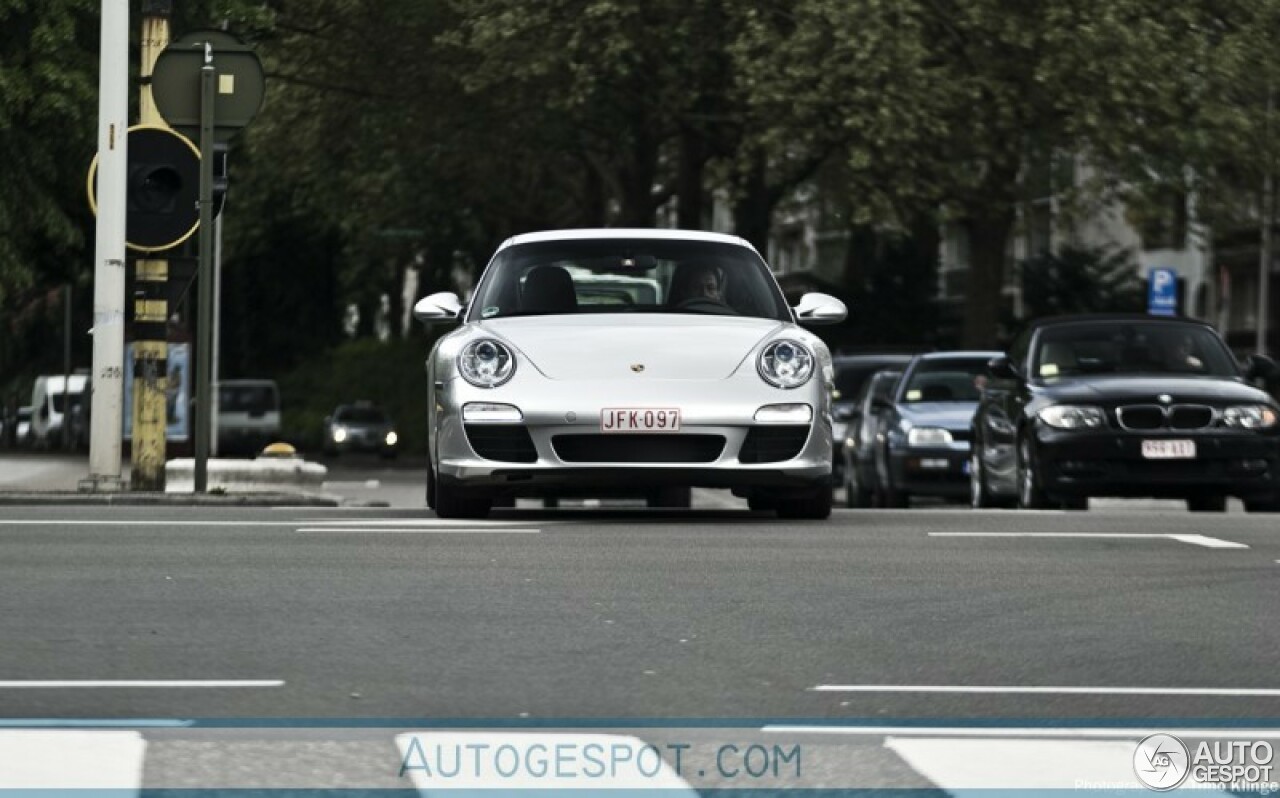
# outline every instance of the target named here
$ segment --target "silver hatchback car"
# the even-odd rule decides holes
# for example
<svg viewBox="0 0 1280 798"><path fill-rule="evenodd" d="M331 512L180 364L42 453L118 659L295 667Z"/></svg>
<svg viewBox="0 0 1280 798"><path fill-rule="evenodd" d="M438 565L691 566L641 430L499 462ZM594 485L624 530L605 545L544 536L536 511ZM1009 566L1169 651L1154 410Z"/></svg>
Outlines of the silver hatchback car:
<svg viewBox="0 0 1280 798"><path fill-rule="evenodd" d="M480 517L517 496L644 496L651 506L689 507L691 487L730 488L756 508L795 518L825 518L830 514L832 485L831 357L822 340L798 325L839 323L847 315L843 302L822 294L807 294L791 309L764 261L752 246L738 237L693 231L604 229L555 231L515 236L499 246L465 307L453 293L437 293L418 301L413 313L424 323L459 322L459 327L438 340L427 361L429 450L427 502L442 517Z"/></svg>

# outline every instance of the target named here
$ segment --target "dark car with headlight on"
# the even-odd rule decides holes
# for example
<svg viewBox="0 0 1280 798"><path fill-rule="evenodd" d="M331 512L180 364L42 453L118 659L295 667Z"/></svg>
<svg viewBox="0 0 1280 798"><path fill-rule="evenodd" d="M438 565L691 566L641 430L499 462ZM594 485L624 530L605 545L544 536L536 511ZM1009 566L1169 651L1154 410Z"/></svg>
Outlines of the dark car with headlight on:
<svg viewBox="0 0 1280 798"><path fill-rule="evenodd" d="M1191 511L1225 511L1227 496L1241 497L1248 511L1275 511L1280 492L1280 405L1248 381L1271 376L1277 367L1268 358L1252 356L1243 370L1214 328L1197 320L1148 316L1075 316L1041 320L1018 337L1007 354L991 362L991 379L974 420L970 502L977 506L1014 502L1024 508L1060 507L1084 509L1090 496L1183 498Z"/></svg>
<svg viewBox="0 0 1280 798"><path fill-rule="evenodd" d="M634 496L655 507L689 507L691 487L728 488L758 510L773 510L783 517L820 519L830 515L832 499L831 356L822 340L801 326L843 321L847 308L836 298L810 292L792 309L760 254L742 238L696 231L601 229L551 231L514 236L498 248L465 307L454 293L432 294L415 304L416 319L459 326L438 340L428 358L428 504L442 517L479 517L517 497ZM602 285L613 292L602 302Z"/></svg>
<svg viewBox="0 0 1280 798"><path fill-rule="evenodd" d="M963 500L968 491L969 431L990 360L1000 353L991 351L950 351L918 355L907 365L889 400L877 400L877 430L874 448L874 493L881 507L906 507L914 494Z"/></svg>
<svg viewBox="0 0 1280 798"><path fill-rule="evenodd" d="M327 455L337 455L344 452L358 451L376 453L385 458L394 458L398 451L399 437L392 420L382 408L368 401L362 401L354 404L340 405L324 422L324 433L323 450Z"/></svg>

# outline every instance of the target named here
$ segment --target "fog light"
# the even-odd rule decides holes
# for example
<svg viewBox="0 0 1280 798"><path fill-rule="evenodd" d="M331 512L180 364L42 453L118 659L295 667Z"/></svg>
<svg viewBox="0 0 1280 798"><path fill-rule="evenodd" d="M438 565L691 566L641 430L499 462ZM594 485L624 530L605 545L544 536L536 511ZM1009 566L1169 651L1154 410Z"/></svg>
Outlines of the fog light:
<svg viewBox="0 0 1280 798"><path fill-rule="evenodd" d="M755 421L763 423L809 423L812 419L812 409L810 405L799 403L763 405L756 412L754 417Z"/></svg>
<svg viewBox="0 0 1280 798"><path fill-rule="evenodd" d="M506 404L477 402L464 404L463 415L464 422L473 423L508 423L521 421L523 416L520 410L515 406Z"/></svg>

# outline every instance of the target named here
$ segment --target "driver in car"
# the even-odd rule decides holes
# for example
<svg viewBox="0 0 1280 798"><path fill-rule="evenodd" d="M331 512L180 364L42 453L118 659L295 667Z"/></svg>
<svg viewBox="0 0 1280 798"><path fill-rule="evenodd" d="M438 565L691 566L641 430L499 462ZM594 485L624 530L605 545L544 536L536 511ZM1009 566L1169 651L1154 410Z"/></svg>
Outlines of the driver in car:
<svg viewBox="0 0 1280 798"><path fill-rule="evenodd" d="M675 292L672 299L673 303L678 305L699 300L707 300L717 303L724 304L723 289L720 270L710 265L700 264L692 267L684 277L681 289Z"/></svg>

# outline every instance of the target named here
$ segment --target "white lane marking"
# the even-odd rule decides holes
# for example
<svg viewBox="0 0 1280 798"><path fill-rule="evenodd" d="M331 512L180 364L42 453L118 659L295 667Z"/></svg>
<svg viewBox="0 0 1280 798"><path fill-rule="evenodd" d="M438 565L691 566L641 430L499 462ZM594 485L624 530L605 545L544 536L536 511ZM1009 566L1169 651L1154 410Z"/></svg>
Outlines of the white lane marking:
<svg viewBox="0 0 1280 798"><path fill-rule="evenodd" d="M1197 545L1209 548L1230 549L1246 549L1250 548L1248 545L1224 540L1218 538L1210 537L1198 534L1170 534L1169 537L1175 540L1193 545Z"/></svg>
<svg viewBox="0 0 1280 798"><path fill-rule="evenodd" d="M1123 728L1085 727L1076 728L1006 727L923 727L901 726L838 726L774 724L764 726L761 730L766 733L853 736L987 738L1050 738L1065 739L1088 738L1108 739L1113 738L1137 740L1156 732L1172 732L1183 738L1230 739L1280 739L1280 729L1232 728L1207 729L1127 727Z"/></svg>
<svg viewBox="0 0 1280 798"><path fill-rule="evenodd" d="M1072 686L1028 686L1020 685L1004 686L982 685L818 685L808 689L814 692L869 693L910 693L933 694L941 693L964 694L1044 694L1067 695L1146 695L1179 696L1256 697L1280 697L1280 689L1262 688L1187 688Z"/></svg>
<svg viewBox="0 0 1280 798"><path fill-rule="evenodd" d="M377 489L381 486L381 482L376 479L369 479L366 480L328 481L323 482L325 488L358 488Z"/></svg>
<svg viewBox="0 0 1280 798"><path fill-rule="evenodd" d="M476 789L512 795L519 789L534 789L544 796L558 790L563 794L604 795L613 790L661 790L664 798L697 798L698 793L661 757L660 751L637 737L616 734L571 732L426 731L396 735L395 742L402 755L402 774L409 776L421 795L455 795L455 790ZM593 767L591 758L580 753L561 759L564 750L581 752L594 750L601 761L612 763L593 779L582 768ZM537 764L537 776L529 764L539 758L551 762L549 769Z"/></svg>
<svg viewBox="0 0 1280 798"><path fill-rule="evenodd" d="M314 527L297 529L296 533L315 534L457 534L540 534L541 529L489 528L409 528L363 527L349 526L347 527Z"/></svg>
<svg viewBox="0 0 1280 798"><path fill-rule="evenodd" d="M884 744L916 771L945 791L982 789L1063 790L1080 788L1082 781L1105 786L1109 789L1143 789L1133 771L1134 744L1120 741L997 739L889 738Z"/></svg>
<svg viewBox="0 0 1280 798"><path fill-rule="evenodd" d="M1077 533L1055 532L1032 533L1016 532L929 532L930 537L1002 538L1069 538L1094 539L1173 540L1179 542L1211 548L1248 549L1248 545L1195 534L1137 533Z"/></svg>
<svg viewBox="0 0 1280 798"><path fill-rule="evenodd" d="M91 688L95 689L136 688L179 688L183 689L198 688L272 688L285 686L285 680L0 680L0 689L70 689Z"/></svg>
<svg viewBox="0 0 1280 798"><path fill-rule="evenodd" d="M304 519L296 523L300 525L331 526L347 526L358 525L363 527L384 526L401 528L420 527L446 527L462 525L473 527L486 527L497 528L527 525L527 521L460 520L432 518L382 518L356 519L347 518L343 519Z"/></svg>
<svg viewBox="0 0 1280 798"><path fill-rule="evenodd" d="M87 790L120 790L139 791L142 785L143 767L146 742L141 734L135 731L92 731L15 730L0 732L0 790L66 789Z"/></svg>
<svg viewBox="0 0 1280 798"><path fill-rule="evenodd" d="M416 519L305 519L293 521L256 521L252 520L234 521L190 520L123 520L115 519L95 520L79 519L57 520L44 519L0 520L0 528L8 526L121 526L136 527L140 526L181 527L294 527L307 524L367 525L422 526L447 526L465 523L471 526L483 525L488 526L516 525L525 522L511 521L458 521L432 518Z"/></svg>

